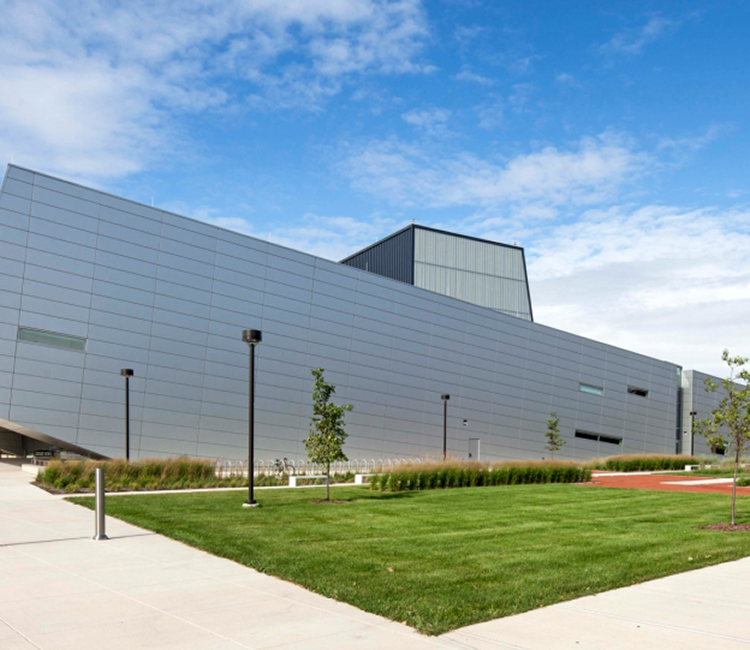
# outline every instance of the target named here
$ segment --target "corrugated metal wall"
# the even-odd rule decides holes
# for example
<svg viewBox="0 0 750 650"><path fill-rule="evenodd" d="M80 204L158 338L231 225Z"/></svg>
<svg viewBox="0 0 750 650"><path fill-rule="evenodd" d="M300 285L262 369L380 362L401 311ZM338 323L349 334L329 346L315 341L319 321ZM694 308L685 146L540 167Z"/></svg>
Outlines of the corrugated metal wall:
<svg viewBox="0 0 750 650"><path fill-rule="evenodd" d="M525 265L522 249L472 239L419 228L415 232L415 261L414 282L415 286L469 302L527 320L532 319Z"/></svg>
<svg viewBox="0 0 750 650"><path fill-rule="evenodd" d="M414 245L414 228L410 227L342 261L341 263L350 266L409 284L414 284L414 259L413 255Z"/></svg>

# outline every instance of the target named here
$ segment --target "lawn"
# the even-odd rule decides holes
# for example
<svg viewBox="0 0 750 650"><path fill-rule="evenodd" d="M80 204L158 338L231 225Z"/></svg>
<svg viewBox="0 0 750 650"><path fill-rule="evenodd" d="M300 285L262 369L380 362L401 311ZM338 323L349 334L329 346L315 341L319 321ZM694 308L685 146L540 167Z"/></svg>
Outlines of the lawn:
<svg viewBox="0 0 750 650"><path fill-rule="evenodd" d="M324 489L262 490L255 493L261 508L242 509L245 492L200 493L110 497L107 501L108 514L285 579L322 594L412 626L425 634L440 634L451 629L638 582L750 555L750 533L702 531L699 526L728 520L729 502L725 495L678 493L594 488L575 485L548 484L387 493L380 493L357 487L334 488L332 497L348 501L340 504L313 503L324 495ZM750 500L740 499L738 523L750 523ZM93 507L93 498L70 498L72 502Z"/></svg>

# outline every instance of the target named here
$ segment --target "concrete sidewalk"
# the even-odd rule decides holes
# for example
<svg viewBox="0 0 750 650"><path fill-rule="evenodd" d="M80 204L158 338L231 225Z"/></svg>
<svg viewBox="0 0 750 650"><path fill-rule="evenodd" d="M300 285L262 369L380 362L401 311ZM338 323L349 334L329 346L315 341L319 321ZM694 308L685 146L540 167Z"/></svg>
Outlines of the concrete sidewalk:
<svg viewBox="0 0 750 650"><path fill-rule="evenodd" d="M408 627L331 600L290 584L111 518L107 520L108 542L92 542L94 513L68 503L29 485L30 475L0 461L0 648L4 650L105 648L109 650L163 648L186 650L234 648L419 650L428 648L477 649L512 648L550 650L559 648L594 649L750 649L750 559L704 569L457 630L438 638L421 636Z"/></svg>

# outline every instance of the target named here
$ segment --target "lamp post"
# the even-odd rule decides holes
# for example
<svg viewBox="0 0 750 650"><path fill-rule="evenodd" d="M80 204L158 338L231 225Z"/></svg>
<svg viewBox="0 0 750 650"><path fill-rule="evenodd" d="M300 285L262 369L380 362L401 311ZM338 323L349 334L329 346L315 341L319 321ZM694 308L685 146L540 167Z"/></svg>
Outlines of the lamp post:
<svg viewBox="0 0 750 650"><path fill-rule="evenodd" d="M258 505L254 498L253 489L254 491L254 374L254 356L255 346L261 343L262 339L262 332L259 330L247 329L242 331L242 340L247 343L250 349L249 362L249 399L248 403L249 407L248 418L248 497L247 501L243 503L243 507L254 507Z"/></svg>
<svg viewBox="0 0 750 650"><path fill-rule="evenodd" d="M447 457L447 403L450 398L450 394L442 394L441 397L444 406L443 413L443 461L445 461Z"/></svg>
<svg viewBox="0 0 750 650"><path fill-rule="evenodd" d="M125 368L121 370L121 374L125 379L125 456L128 462L130 458L130 416L129 383L129 379L135 375L133 369Z"/></svg>
<svg viewBox="0 0 750 650"><path fill-rule="evenodd" d="M690 456L694 455L694 421L696 414L697 416L697 411L693 411L688 412L691 418L690 446Z"/></svg>

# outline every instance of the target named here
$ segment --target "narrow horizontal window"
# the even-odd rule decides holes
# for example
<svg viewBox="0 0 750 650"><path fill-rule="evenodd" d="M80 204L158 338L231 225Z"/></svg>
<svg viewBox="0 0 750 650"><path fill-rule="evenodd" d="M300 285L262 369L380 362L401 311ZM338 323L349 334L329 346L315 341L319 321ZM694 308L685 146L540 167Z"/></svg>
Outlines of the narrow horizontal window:
<svg viewBox="0 0 750 650"><path fill-rule="evenodd" d="M642 397L647 397L649 392L648 390L636 387L630 386L628 388L628 393L634 395L636 395Z"/></svg>
<svg viewBox="0 0 750 650"><path fill-rule="evenodd" d="M63 349L79 351L84 351L87 339L58 333L39 330L22 327L18 327L17 340Z"/></svg>
<svg viewBox="0 0 750 650"><path fill-rule="evenodd" d="M579 383L579 391L587 393L597 395L603 395L603 388L583 383Z"/></svg>
<svg viewBox="0 0 750 650"><path fill-rule="evenodd" d="M711 449L711 453L713 453L719 455L725 455L726 451L727 450L723 447L715 445L712 445Z"/></svg>
<svg viewBox="0 0 750 650"><path fill-rule="evenodd" d="M576 438L616 445L620 445L622 441L622 438L604 435L580 430L576 430L575 433Z"/></svg>

